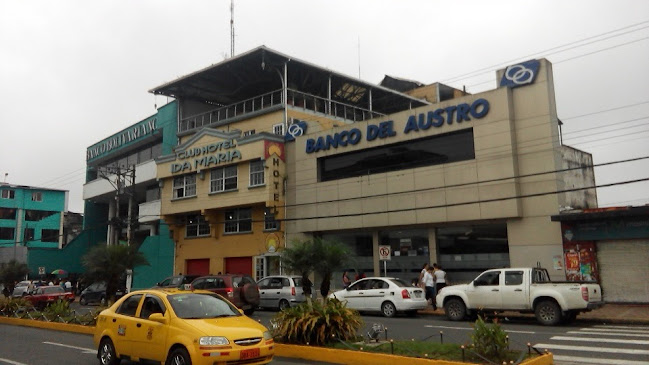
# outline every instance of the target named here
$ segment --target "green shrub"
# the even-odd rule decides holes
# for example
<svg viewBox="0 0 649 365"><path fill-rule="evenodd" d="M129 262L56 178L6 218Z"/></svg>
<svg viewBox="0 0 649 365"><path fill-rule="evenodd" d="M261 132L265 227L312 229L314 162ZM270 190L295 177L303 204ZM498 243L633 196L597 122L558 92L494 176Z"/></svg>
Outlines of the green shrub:
<svg viewBox="0 0 649 365"><path fill-rule="evenodd" d="M64 300L58 300L50 304L45 308L44 312L47 317L52 320L58 316L62 317L66 317L71 315L71 311L69 302Z"/></svg>
<svg viewBox="0 0 649 365"><path fill-rule="evenodd" d="M358 311L346 307L345 303L335 299L331 299L324 301L314 301L311 305L304 303L294 307L288 308L278 313L273 319L274 324L273 333L279 342L298 344L323 345L337 339L348 340L355 337L357 331L363 323Z"/></svg>
<svg viewBox="0 0 649 365"><path fill-rule="evenodd" d="M494 319L493 324L489 325L485 323L481 316L478 318L473 326L474 330L471 336L474 351L488 360L499 362L507 358L508 350L508 342L507 333L501 328L496 319Z"/></svg>
<svg viewBox="0 0 649 365"><path fill-rule="evenodd" d="M0 314L6 316L12 315L20 308L33 308L32 303L22 297L18 298L14 298L8 297L10 298L0 298Z"/></svg>

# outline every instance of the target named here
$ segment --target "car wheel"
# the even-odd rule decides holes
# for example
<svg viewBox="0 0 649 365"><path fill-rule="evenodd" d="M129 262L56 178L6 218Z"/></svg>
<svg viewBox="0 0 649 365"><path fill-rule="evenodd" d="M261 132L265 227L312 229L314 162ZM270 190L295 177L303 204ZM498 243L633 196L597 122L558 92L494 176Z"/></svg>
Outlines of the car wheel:
<svg viewBox="0 0 649 365"><path fill-rule="evenodd" d="M535 309L535 314L537 321L543 325L556 325L560 322L562 318L561 314L561 310L559 306L556 302L549 300L544 300L537 305Z"/></svg>
<svg viewBox="0 0 649 365"><path fill-rule="evenodd" d="M121 360L116 356L116 354L113 343L109 338L104 338L100 343L98 351L98 357L101 365L116 365L120 364Z"/></svg>
<svg viewBox="0 0 649 365"><path fill-rule="evenodd" d="M452 321L459 321L463 320L466 316L466 306L462 300L457 298L451 298L444 304L444 308L447 318Z"/></svg>
<svg viewBox="0 0 649 365"><path fill-rule="evenodd" d="M280 311L282 311L288 308L290 308L290 305L288 301L284 299L280 300L280 301L278 306Z"/></svg>
<svg viewBox="0 0 649 365"><path fill-rule="evenodd" d="M79 299L80 306L81 305L85 305L83 306L87 305L87 301L85 297L86 296L81 296Z"/></svg>
<svg viewBox="0 0 649 365"><path fill-rule="evenodd" d="M107 297L102 296L100 300L100 306L106 306L107 303L106 298Z"/></svg>
<svg viewBox="0 0 649 365"><path fill-rule="evenodd" d="M397 311L395 306L392 302L386 301L381 306L381 313L386 317L393 317L396 315Z"/></svg>
<svg viewBox="0 0 649 365"><path fill-rule="evenodd" d="M184 348L180 347L173 350L168 357L164 365L191 365L191 359L188 353Z"/></svg>
<svg viewBox="0 0 649 365"><path fill-rule="evenodd" d="M248 308L250 309L245 309L244 312L245 315L249 316L253 314L255 310L255 308Z"/></svg>

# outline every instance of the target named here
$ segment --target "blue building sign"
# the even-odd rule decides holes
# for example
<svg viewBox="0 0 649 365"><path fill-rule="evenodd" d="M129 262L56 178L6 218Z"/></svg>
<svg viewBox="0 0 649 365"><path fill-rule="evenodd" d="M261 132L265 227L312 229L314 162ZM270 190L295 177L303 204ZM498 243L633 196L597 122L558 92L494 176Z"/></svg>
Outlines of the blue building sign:
<svg viewBox="0 0 649 365"><path fill-rule="evenodd" d="M539 70L540 64L539 60L531 60L514 65L508 66L505 70L502 78L500 82L500 87L507 87L514 88L520 86L531 84L534 82Z"/></svg>

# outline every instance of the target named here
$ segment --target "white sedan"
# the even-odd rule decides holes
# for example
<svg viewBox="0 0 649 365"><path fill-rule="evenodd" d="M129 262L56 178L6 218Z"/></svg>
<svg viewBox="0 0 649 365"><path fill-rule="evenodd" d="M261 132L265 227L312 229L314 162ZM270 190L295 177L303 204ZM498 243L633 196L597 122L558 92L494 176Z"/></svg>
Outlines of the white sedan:
<svg viewBox="0 0 649 365"><path fill-rule="evenodd" d="M352 284L346 289L337 291L329 295L329 298L336 298L339 300L347 302L347 307L362 311L380 312L386 317L391 317L395 316L397 312L404 312L410 315L416 314L417 310L425 309L428 305L423 289L411 286L400 279L396 278L374 277L368 277L357 281Z"/></svg>

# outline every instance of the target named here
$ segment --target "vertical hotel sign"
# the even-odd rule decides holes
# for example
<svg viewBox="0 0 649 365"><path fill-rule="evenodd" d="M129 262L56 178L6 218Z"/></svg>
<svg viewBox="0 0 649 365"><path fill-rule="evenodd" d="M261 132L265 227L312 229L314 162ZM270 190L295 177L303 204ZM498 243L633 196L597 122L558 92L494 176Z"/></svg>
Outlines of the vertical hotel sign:
<svg viewBox="0 0 649 365"><path fill-rule="evenodd" d="M276 219L282 219L282 209L280 209L284 204L284 194L283 189L284 183L283 178L285 175L285 164L284 145L283 143L264 140L264 157L266 161L266 166L269 170L268 178L269 189L269 197L266 203L266 206L271 214L273 214Z"/></svg>

